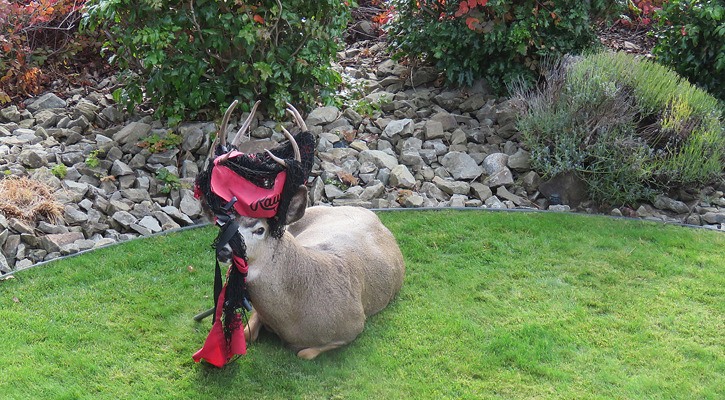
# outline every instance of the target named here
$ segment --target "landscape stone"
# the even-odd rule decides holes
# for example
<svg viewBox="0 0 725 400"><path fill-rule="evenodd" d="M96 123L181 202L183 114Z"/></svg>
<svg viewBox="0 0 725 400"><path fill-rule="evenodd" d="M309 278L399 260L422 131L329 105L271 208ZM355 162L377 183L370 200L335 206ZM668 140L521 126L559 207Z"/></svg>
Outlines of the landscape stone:
<svg viewBox="0 0 725 400"><path fill-rule="evenodd" d="M46 93L31 103L27 105L27 109L34 114L38 111L48 109L52 109L65 108L67 104L66 101L60 98L53 93Z"/></svg>
<svg viewBox="0 0 725 400"><path fill-rule="evenodd" d="M389 138L406 137L411 135L413 131L414 124L412 119L405 118L400 120L394 120L387 124L383 130L382 137Z"/></svg>
<svg viewBox="0 0 725 400"><path fill-rule="evenodd" d="M520 149L508 157L507 164L509 168L515 171L527 171L531 169L531 164L530 153L522 149Z"/></svg>
<svg viewBox="0 0 725 400"><path fill-rule="evenodd" d="M333 106L326 106L324 107L320 107L312 110L305 121L307 125L312 126L321 125L325 125L331 123L339 118L341 114L338 108Z"/></svg>
<svg viewBox="0 0 725 400"><path fill-rule="evenodd" d="M484 174L490 175L494 174L508 167L507 166L509 156L504 153L493 153L486 156L482 164Z"/></svg>
<svg viewBox="0 0 725 400"><path fill-rule="evenodd" d="M416 181L412 174L405 165L399 164L392 169L390 173L389 184L394 187L399 187L404 188L411 189L415 187Z"/></svg>
<svg viewBox="0 0 725 400"><path fill-rule="evenodd" d="M138 220L138 225L139 225L147 229L153 233L157 233L162 231L162 227L157 219L151 216L144 216L139 222Z"/></svg>
<svg viewBox="0 0 725 400"><path fill-rule="evenodd" d="M500 186L508 185L514 183L513 176L510 170L506 166L504 168L484 178L482 183L492 188L496 188Z"/></svg>
<svg viewBox="0 0 725 400"><path fill-rule="evenodd" d="M386 169L391 170L398 165L398 159L395 157L387 153L380 150L369 150L360 152L359 156L359 160L361 164L368 161L373 163L379 168L388 168Z"/></svg>
<svg viewBox="0 0 725 400"><path fill-rule="evenodd" d="M542 194L553 203L559 203L568 205L574 207L578 205L587 198L587 191L586 184L573 172L566 172L555 176L547 181L540 184L539 189ZM552 202L552 197L556 200Z"/></svg>
<svg viewBox="0 0 725 400"><path fill-rule="evenodd" d="M483 170L469 154L453 151L448 153L441 159L441 163L456 180L472 180L477 178L482 175Z"/></svg>
<svg viewBox="0 0 725 400"><path fill-rule="evenodd" d="M79 232L67 232L69 233L53 234L49 234L41 237L41 242L44 250L46 250L49 254L55 252L59 252L61 248L66 245L71 244L78 240L84 239L83 233Z"/></svg>
<svg viewBox="0 0 725 400"><path fill-rule="evenodd" d="M450 180L445 179L438 176L435 176L432 181L433 184L441 190L446 193L450 195L459 194L468 194L470 190L470 185L466 182L462 181Z"/></svg>
<svg viewBox="0 0 725 400"><path fill-rule="evenodd" d="M653 205L657 208L663 210L669 210L679 214L685 214L690 212L689 207L683 202L676 200L670 198L662 195L658 195L654 200Z"/></svg>

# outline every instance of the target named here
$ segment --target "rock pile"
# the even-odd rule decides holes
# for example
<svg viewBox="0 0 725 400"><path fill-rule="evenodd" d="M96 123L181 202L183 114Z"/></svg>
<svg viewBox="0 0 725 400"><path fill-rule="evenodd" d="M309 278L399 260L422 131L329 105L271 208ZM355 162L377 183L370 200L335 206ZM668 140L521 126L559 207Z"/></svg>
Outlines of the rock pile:
<svg viewBox="0 0 725 400"><path fill-rule="evenodd" d="M452 207L523 208L598 212L722 228L725 223L725 186L704 188L698 193L680 193L677 199L660 196L651 204L643 204L637 209L598 210L587 200L582 184L573 176L560 176L545 182L532 170L529 153L520 143L515 125L516 113L507 100L493 97L483 84L456 90L437 87L439 74L427 67L411 70L389 59L360 58L359 53L382 54L382 44L367 48L361 41L341 55L343 72L359 97L349 108L319 107L306 116L307 125L318 138L318 154L310 183L310 201L314 204L353 205L371 208L410 207ZM13 105L0 109L0 171L6 175L29 176L48 185L64 208L62 221L52 224L46 221L32 222L0 216L0 273L25 268L42 261L111 243L198 223L202 219L201 208L192 191L193 181L209 151L209 135L217 129L214 123L184 123L172 130L149 116L125 115L102 88L109 83L104 81L96 91L75 90L62 99L52 92L28 101L24 110ZM253 138L276 141L284 140L276 122L256 119L251 134ZM235 131L233 120L229 132Z"/></svg>

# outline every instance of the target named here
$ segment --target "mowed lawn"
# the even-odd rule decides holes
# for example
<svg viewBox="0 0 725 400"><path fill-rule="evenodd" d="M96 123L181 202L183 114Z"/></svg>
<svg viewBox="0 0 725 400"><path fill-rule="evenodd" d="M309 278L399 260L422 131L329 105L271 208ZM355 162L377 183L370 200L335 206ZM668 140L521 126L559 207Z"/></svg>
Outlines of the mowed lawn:
<svg viewBox="0 0 725 400"><path fill-rule="evenodd" d="M434 211L428 212L383 212L378 214L398 239L406 261L406 279L400 294L386 310L368 320L364 331L352 345L324 354L312 361L299 360L273 334L263 334L244 357L221 370L192 362L191 355L204 343L211 321L194 322L191 317L211 305L214 259L210 245L217 231L210 227L128 242L17 273L13 279L0 280L0 399L530 399L725 399L725 233L657 224L569 214Z"/></svg>

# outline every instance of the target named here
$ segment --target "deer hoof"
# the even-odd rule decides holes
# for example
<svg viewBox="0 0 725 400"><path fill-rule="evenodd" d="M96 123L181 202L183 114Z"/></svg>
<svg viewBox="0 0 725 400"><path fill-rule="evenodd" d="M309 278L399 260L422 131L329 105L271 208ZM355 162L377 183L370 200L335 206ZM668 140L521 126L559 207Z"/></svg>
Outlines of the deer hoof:
<svg viewBox="0 0 725 400"><path fill-rule="evenodd" d="M322 351L321 351L317 348L305 348L307 349L300 350L297 354L298 357L303 359L310 360L311 360L317 357Z"/></svg>

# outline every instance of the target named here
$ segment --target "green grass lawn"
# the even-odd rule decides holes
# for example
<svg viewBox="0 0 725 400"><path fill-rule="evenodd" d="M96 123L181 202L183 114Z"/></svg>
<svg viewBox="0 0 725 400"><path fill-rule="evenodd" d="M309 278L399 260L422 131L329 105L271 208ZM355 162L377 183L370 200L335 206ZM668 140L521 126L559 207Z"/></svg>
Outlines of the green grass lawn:
<svg viewBox="0 0 725 400"><path fill-rule="evenodd" d="M211 322L195 323L191 317L211 305L213 254L210 244L217 231L211 227L126 243L28 270L0 283L0 399L249 399L338 398L342 399L543 398L578 399L725 399L725 235L717 232L580 215L527 213L490 213L447 211L380 213L381 218L396 235L406 260L406 279L399 297L384 311L368 320L364 333L352 344L309 361L299 360L271 334L262 335L243 358L221 370L192 362L191 355L203 344Z"/></svg>

